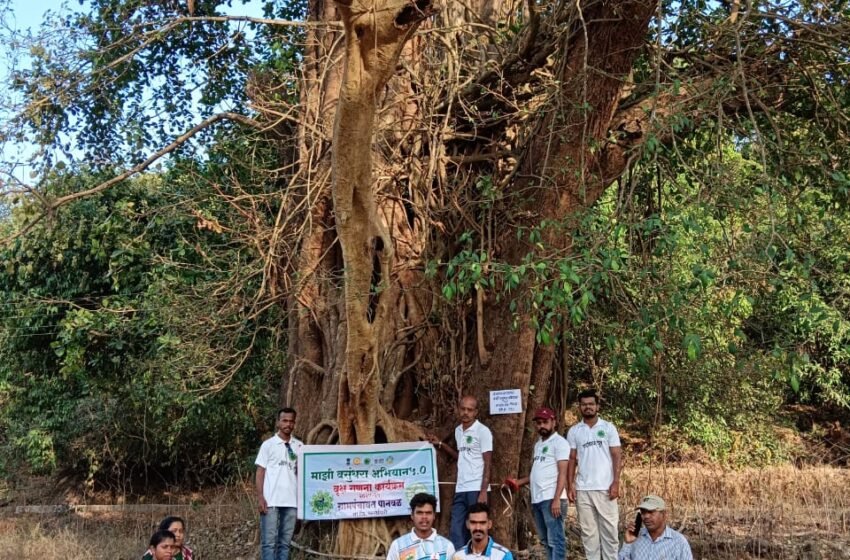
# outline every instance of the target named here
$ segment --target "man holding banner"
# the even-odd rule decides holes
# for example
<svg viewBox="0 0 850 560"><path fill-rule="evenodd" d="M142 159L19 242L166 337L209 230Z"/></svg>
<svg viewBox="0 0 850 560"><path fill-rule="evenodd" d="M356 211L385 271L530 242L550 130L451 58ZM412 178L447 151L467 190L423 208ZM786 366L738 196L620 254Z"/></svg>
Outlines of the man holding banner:
<svg viewBox="0 0 850 560"><path fill-rule="evenodd" d="M304 444L292 436L296 418L296 411L291 408L283 408L278 411L276 419L277 433L263 442L255 462L257 468L255 481L260 517L261 549L261 560L288 560L290 544L295 529L297 510L296 476L297 466L297 455Z"/></svg>
<svg viewBox="0 0 850 560"><path fill-rule="evenodd" d="M456 451L434 435L429 435L427 440L456 460L458 467L455 494L452 503L450 522L450 539L457 550L463 547L471 537L466 525L467 516L470 506L476 503L488 503L489 482L493 445L492 432L478 420L478 403L476 397L468 395L461 398L458 408L458 416L461 423L455 428Z"/></svg>
<svg viewBox="0 0 850 560"><path fill-rule="evenodd" d="M401 536L393 541L387 553L387 560L450 560L455 553L455 549L451 542L438 534L433 527L437 503L436 496L425 493L418 493L410 501L411 516L414 526L411 532Z"/></svg>

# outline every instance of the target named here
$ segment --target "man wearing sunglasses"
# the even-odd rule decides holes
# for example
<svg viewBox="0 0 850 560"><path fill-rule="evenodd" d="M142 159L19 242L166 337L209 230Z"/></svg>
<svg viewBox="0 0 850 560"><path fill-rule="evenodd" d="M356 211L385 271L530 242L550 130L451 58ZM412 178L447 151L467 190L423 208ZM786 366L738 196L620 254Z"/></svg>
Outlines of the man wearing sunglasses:
<svg viewBox="0 0 850 560"><path fill-rule="evenodd" d="M292 436L296 418L296 411L288 407L279 410L276 419L276 434L263 442L255 462L257 466L256 477L256 489L260 519L261 545L261 560L288 560L290 544L294 532L297 510L296 484L297 455L304 444Z"/></svg>

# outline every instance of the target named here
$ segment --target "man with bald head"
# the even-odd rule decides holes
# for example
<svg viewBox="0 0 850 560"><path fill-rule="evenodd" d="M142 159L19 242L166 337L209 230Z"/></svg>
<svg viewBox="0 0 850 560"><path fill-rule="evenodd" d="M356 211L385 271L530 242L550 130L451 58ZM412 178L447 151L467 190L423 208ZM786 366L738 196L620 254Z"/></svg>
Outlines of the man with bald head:
<svg viewBox="0 0 850 560"><path fill-rule="evenodd" d="M453 459L457 461L458 467L455 495L452 504L450 522L450 539L457 550L461 548L470 540L470 533L466 526L469 507L476 503L488 503L488 497L490 470L492 456L493 440L491 431L477 419L478 413L478 403L476 397L467 394L460 399L457 412L460 423L456 428L454 433L457 450L432 434L427 439L440 450L444 451Z"/></svg>

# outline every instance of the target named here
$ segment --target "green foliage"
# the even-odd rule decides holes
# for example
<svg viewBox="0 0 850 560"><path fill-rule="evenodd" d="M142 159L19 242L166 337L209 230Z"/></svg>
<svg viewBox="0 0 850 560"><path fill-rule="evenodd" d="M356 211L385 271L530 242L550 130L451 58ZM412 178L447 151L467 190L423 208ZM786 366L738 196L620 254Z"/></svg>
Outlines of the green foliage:
<svg viewBox="0 0 850 560"><path fill-rule="evenodd" d="M657 441L704 448L713 459L738 464L781 460L785 452L769 428L783 402L850 407L850 150L847 146L850 93L845 41L837 35L819 37L815 24L841 26L849 17L847 3L790 3L759 13L759 5L733 23L725 3L664 1L648 38L654 45L634 66L623 108L653 96L691 96L687 111L646 111L651 130L611 130L590 142L588 170L575 161L549 162L584 195L608 146L643 135L626 174L593 205L556 220L541 220L512 180L525 170L524 136L524 120L470 127L446 146L486 141L512 154L492 166L481 152L463 172L477 173L463 190L440 178L440 196L463 204L463 220L439 222L459 235L437 242L446 249L424 267L446 303L465 321L478 295L507 307L516 328L532 326L539 346L553 349L562 374L554 380L563 403L584 385L603 388L610 415L650 430ZM284 118L249 134L231 123L198 135L171 153L164 168L62 208L0 252L0 466L19 460L38 472L69 468L89 478L129 478L151 470L172 480L191 476L197 481L232 472L257 443L284 360L283 295L300 236L278 223L302 216L313 194L292 193L295 134ZM188 22L186 2L89 0L79 13L49 24L60 31L24 42L33 62L18 69L11 85L25 106L3 135L45 148L34 157L44 200L86 190L141 160L225 105L249 118L248 99L268 115L295 114L304 29L216 21ZM557 108L544 106L547 66L529 71L535 81L504 88L490 115L459 98L472 121L501 120L512 104L534 97L537 111L559 110L560 126L571 109L596 122L591 99L559 99ZM2 202L0 234L14 233L43 209L36 195ZM263 3L265 15L285 19L305 18L305 1ZM501 50L526 35L521 18L488 37ZM217 16L234 1L196 0L195 16ZM783 81L749 89L767 78L753 61L763 61L770 73L781 69ZM83 151L90 165L66 170L55 163ZM416 220L444 219L430 204ZM514 235L519 254L505 255L506 238ZM511 129L509 142L497 139L501 125Z"/></svg>
<svg viewBox="0 0 850 560"><path fill-rule="evenodd" d="M430 274L441 279L446 298L484 288L490 298L508 301L516 322L530 320L540 345L555 345L556 363L564 368L554 383L564 404L584 385L603 389L610 415L676 447L699 446L716 460L737 464L774 462L788 456L771 429L783 404L799 402L846 411L850 405L850 314L847 295L850 279L850 188L847 114L850 104L845 41L835 36L835 49L799 41L795 20L827 29L850 16L846 1L823 6L806 3L783 4L783 18L756 10L733 22L724 3L662 3L662 17L650 27L650 41L660 48L638 59L633 69L633 101L645 99L647 87L658 97L694 94L707 104L664 116L648 110L646 116L657 124L648 131L626 174L593 207L560 220L516 227L517 238L525 243L527 253L504 264L485 227L469 235L442 268L433 262ZM712 74L708 92L699 92L708 82L702 61L767 60L777 48L782 50L781 63L769 71L783 75L780 97L750 95L745 89L767 79L762 75ZM472 209L481 221L516 220L522 194L487 196L492 180L485 174ZM486 259L487 283L478 282L472 267ZM568 254L552 251L552 239L570 239ZM609 131L609 142L617 143L619 131ZM589 151L594 155L604 148L595 142Z"/></svg>
<svg viewBox="0 0 850 560"><path fill-rule="evenodd" d="M188 2L153 2L138 0L89 0L61 17L53 13L43 26L48 31L24 41L16 47L28 49L29 62L16 69L10 83L24 104L15 127L19 139L50 148L33 160L33 166L46 170L62 159L73 159L83 151L91 165L111 165L117 161L138 162L225 105L237 108L246 107L249 76L272 72L268 80L286 80L289 87L277 89L279 95L291 94L301 32L246 23L208 20L201 22L188 21ZM262 7L267 16L295 19L305 15L306 1L296 0L287 2L265 2ZM249 0L195 0L194 17L221 17L229 6L244 4ZM214 137L208 133L194 137L195 146L203 146Z"/></svg>
<svg viewBox="0 0 850 560"><path fill-rule="evenodd" d="M272 229L284 201L279 195L280 169L292 129L279 124L274 141L253 137L229 120L175 148L155 171L63 207L0 251L0 361L0 460L3 468L28 467L38 471L72 470L90 480L130 480L156 473L162 480L198 483L233 473L254 450L276 400L285 347L283 301L258 238L258 228ZM41 202L94 187L142 160L223 106L249 117L248 90L263 96L263 84L276 84L259 103L297 102L296 86L304 29L212 20L188 21L187 2L91 0L60 17L51 13L39 35L15 37L17 51L27 48L30 62L16 67L10 84L22 106L3 136L41 147L32 164L42 199L21 195L2 199L0 237L15 234L44 210ZM285 19L306 18L306 1L263 2L264 16ZM221 16L225 9L246 2L200 0L194 2L194 17ZM64 164L85 158L85 165Z"/></svg>
<svg viewBox="0 0 850 560"><path fill-rule="evenodd" d="M777 462L788 455L771 431L782 403L802 402L847 408L850 397L850 335L846 294L850 277L850 219L842 176L818 167L777 179L764 175L761 158L729 135L719 154L706 145L707 137L697 135L673 152L660 144L647 147L645 158L619 187L606 194L597 206L565 223L543 223L538 227L516 231L530 249L520 265L510 266L473 247L481 242L468 232L461 239L463 248L443 268L443 296L450 300L480 289L508 302L518 321L529 315L540 345L554 344L569 355L574 383L603 386L613 417L657 429L669 423L665 437L680 444L704 447L713 459L736 464ZM559 234L571 237L575 247L568 257L549 255L546 240ZM625 206L621 205L623 187L639 193ZM435 277L441 270L434 262L429 269ZM649 213L638 204L649 204Z"/></svg>
<svg viewBox="0 0 850 560"><path fill-rule="evenodd" d="M197 220L177 207L187 199L177 173L160 177L147 176L63 208L53 224L42 224L2 252L4 267L0 274L0 288L7 297L0 311L0 425L6 436L0 450L9 464L15 457L38 473L69 468L91 479L131 478L149 470L167 478L196 483L229 474L254 450L272 403L267 387L276 384L281 353L275 338L280 319L274 308L247 321L240 310L223 308L221 300L208 294L234 280L225 265L238 257L238 250L227 247L226 236L197 228ZM99 179L96 175L65 173L50 178L55 196ZM213 219L228 219L212 199L195 210ZM26 202L14 209L13 220L22 220L32 211ZM241 289L256 290L246 280Z"/></svg>

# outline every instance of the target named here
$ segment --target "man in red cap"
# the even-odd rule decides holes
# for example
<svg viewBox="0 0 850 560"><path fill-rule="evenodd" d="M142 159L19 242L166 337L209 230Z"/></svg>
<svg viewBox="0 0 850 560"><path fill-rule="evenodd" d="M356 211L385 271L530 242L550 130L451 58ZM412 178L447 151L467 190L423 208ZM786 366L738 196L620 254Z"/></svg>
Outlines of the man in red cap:
<svg viewBox="0 0 850 560"><path fill-rule="evenodd" d="M532 508L535 524L539 537L546 551L548 560L565 560L567 552L567 542L565 536L565 522L567 514L567 469L570 452L570 447L566 440L557 432L557 419L553 410L547 407L542 407L536 411L533 418L536 429L540 437L534 447L532 468L529 476L518 480L509 478L503 484L515 492L524 484L530 484Z"/></svg>

